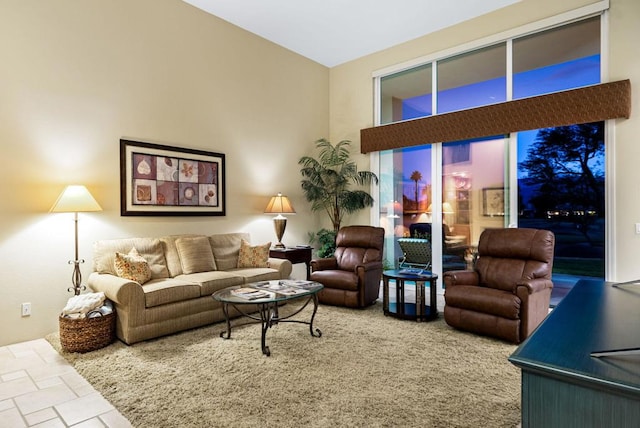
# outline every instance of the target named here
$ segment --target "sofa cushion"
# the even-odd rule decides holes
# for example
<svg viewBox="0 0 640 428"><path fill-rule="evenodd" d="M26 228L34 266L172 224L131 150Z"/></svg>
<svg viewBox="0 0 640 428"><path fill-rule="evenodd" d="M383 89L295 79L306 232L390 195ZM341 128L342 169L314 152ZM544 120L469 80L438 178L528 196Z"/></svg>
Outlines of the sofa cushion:
<svg viewBox="0 0 640 428"><path fill-rule="evenodd" d="M215 292L224 288L237 285L241 285L245 283L245 278L239 275L225 271L211 271L207 272L180 275L175 279L199 284L200 288L200 296L210 296Z"/></svg>
<svg viewBox="0 0 640 428"><path fill-rule="evenodd" d="M249 241L251 236L247 233L228 233L224 234L215 234L208 237L211 245L218 270L227 270L237 268L238 264L238 257L242 239Z"/></svg>
<svg viewBox="0 0 640 428"><path fill-rule="evenodd" d="M161 278L167 278L169 275L161 242L157 239L153 238L125 238L119 239L96 241L93 246L93 271L100 273L108 273L117 276L115 265L115 252L128 253L132 248L136 248L139 254L146 259L150 267L152 279Z"/></svg>
<svg viewBox="0 0 640 428"><path fill-rule="evenodd" d="M271 246L271 242L261 245L253 246L248 242L242 238L238 259L238 268L263 268L268 267L269 250Z"/></svg>
<svg viewBox="0 0 640 428"><path fill-rule="evenodd" d="M211 247L208 238L204 236L199 236L195 237L183 237L179 238L175 241L179 256L183 273L188 274L200 272L206 272L216 270L216 266Z"/></svg>
<svg viewBox="0 0 640 428"><path fill-rule="evenodd" d="M228 272L244 277L246 283L271 280L277 280L282 279L278 270L273 268L239 268L235 269L232 269Z"/></svg>
<svg viewBox="0 0 640 428"><path fill-rule="evenodd" d="M166 304L194 299L200 297L200 285L172 278L150 280L143 288L145 300L145 307L149 308Z"/></svg>
<svg viewBox="0 0 640 428"><path fill-rule="evenodd" d="M140 255L134 246L128 254L116 252L114 263L117 275L122 278L128 279L137 282L142 285L151 279L151 271L145 258Z"/></svg>
<svg viewBox="0 0 640 428"><path fill-rule="evenodd" d="M181 263L176 244L176 240L181 238L198 236L200 235L188 234L182 234L178 235L172 235L161 237L160 240L162 244L166 261L169 277L175 277L183 273Z"/></svg>

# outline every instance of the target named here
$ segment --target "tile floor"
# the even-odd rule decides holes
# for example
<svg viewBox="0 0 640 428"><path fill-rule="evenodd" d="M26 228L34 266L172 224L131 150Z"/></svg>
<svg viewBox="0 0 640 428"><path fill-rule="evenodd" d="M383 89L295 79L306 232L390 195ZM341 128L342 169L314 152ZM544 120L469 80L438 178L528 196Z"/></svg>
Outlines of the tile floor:
<svg viewBox="0 0 640 428"><path fill-rule="evenodd" d="M0 347L0 426L9 428L30 427L77 427L88 428L109 427L116 428L133 426L61 357L45 339L36 340Z"/></svg>

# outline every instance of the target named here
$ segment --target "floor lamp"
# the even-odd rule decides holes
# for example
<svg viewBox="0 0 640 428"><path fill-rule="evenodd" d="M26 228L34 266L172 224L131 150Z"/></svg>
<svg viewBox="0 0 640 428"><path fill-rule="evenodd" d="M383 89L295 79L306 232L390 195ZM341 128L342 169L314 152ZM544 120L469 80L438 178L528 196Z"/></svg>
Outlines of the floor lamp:
<svg viewBox="0 0 640 428"><path fill-rule="evenodd" d="M69 264L73 264L74 268L72 276L72 282L73 286L68 288L68 291L73 291L76 296L87 287L82 286L82 277L79 265L85 261L79 258L78 251L78 212L87 212L102 211L102 209L84 185L68 185L58 198L49 212L55 213L60 212L73 212L75 225L75 259L69 261Z"/></svg>
<svg viewBox="0 0 640 428"><path fill-rule="evenodd" d="M274 248L285 248L285 245L281 242L286 228L287 219L281 214L295 214L295 211L287 196L283 196L280 192L271 198L264 212L267 214L278 214L274 219L274 226L278 241Z"/></svg>

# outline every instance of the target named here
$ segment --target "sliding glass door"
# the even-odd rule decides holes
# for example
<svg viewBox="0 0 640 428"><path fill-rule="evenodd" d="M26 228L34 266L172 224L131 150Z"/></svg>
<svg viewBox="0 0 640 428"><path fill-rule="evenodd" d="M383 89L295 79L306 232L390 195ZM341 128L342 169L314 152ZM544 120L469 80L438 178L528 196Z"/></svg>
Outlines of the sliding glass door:
<svg viewBox="0 0 640 428"><path fill-rule="evenodd" d="M562 275L604 277L605 215L604 123L595 123L528 131L474 140L436 143L381 152L379 157L380 185L380 223L387 230L386 267L395 267L400 256L397 239L411 236L421 223L421 231L429 230L435 273L468 267L473 263L479 237L484 229L499 227L537 227L553 230L557 238L554 281ZM379 78L378 116L380 125L591 85L601 81L601 58L600 15L581 20L441 58Z"/></svg>

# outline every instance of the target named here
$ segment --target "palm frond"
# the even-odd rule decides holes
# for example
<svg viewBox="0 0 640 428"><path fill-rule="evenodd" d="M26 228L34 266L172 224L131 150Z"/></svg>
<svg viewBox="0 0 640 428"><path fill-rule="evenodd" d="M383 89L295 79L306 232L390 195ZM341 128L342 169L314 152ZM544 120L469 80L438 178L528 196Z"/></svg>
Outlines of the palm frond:
<svg viewBox="0 0 640 428"><path fill-rule="evenodd" d="M352 184L363 186L378 182L378 177L370 171L358 171L356 162L351 160L349 150L351 142L345 139L335 145L323 138L315 141L316 147L319 151L318 157L304 156L300 158L302 180L301 185L307 201L311 202L311 211L318 211L325 210L337 233L345 213L351 213L372 206L374 201L373 197L363 190L349 190Z"/></svg>

